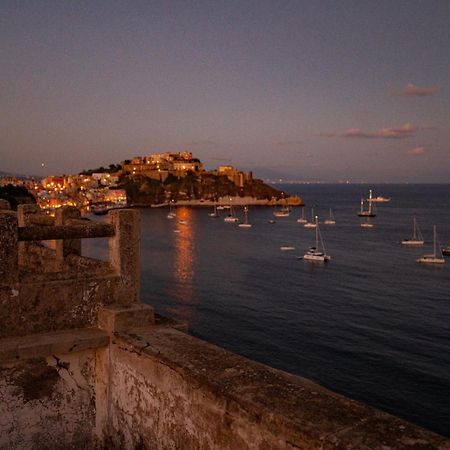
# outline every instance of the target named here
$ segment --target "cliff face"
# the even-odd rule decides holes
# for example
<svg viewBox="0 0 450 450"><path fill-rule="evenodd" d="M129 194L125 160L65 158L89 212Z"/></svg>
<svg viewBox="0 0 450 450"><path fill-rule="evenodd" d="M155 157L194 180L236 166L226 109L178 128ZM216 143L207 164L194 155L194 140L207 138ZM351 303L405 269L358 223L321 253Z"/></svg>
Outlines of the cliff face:
<svg viewBox="0 0 450 450"><path fill-rule="evenodd" d="M253 204L278 204L285 201L292 206L302 205L303 201L299 198L286 196L284 192L278 190L256 179L245 183L241 188L224 176L205 174L197 175L190 172L185 178L170 176L163 182L158 181L141 175L127 175L122 178L120 188L126 190L129 203L140 205L153 205L164 204L170 201L193 205L210 204L217 202L225 202L228 197L249 199L244 203Z"/></svg>

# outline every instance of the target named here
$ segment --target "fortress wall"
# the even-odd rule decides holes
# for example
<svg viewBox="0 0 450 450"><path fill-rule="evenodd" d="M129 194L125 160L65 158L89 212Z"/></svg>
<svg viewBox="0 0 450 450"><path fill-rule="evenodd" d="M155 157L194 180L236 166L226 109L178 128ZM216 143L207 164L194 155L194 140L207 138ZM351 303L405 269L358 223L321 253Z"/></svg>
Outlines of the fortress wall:
<svg viewBox="0 0 450 450"><path fill-rule="evenodd" d="M94 434L96 413L95 400L95 350L84 351L66 355L35 356L18 361L0 362L0 449L6 449L95 449L98 442Z"/></svg>
<svg viewBox="0 0 450 450"><path fill-rule="evenodd" d="M305 450L328 449L450 449L450 441L395 417L329 391L307 380L252 361L168 327L154 327L150 329L132 329L115 334L110 348L109 415L108 424L109 448L184 449L301 449Z"/></svg>

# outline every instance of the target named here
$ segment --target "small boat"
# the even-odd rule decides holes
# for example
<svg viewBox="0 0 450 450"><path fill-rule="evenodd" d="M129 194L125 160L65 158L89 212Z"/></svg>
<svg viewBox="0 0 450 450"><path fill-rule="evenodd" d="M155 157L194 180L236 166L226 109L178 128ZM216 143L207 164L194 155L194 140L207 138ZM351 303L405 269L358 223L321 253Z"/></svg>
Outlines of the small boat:
<svg viewBox="0 0 450 450"><path fill-rule="evenodd" d="M369 190L368 207L367 211L364 208L364 199L361 199L361 205L360 210L357 214L358 216L363 217L373 217L377 216L372 206L372 190Z"/></svg>
<svg viewBox="0 0 450 450"><path fill-rule="evenodd" d="M383 203L390 202L391 200L391 198L389 197L378 196L376 197L372 197L371 201L374 203Z"/></svg>
<svg viewBox="0 0 450 450"><path fill-rule="evenodd" d="M169 202L169 212L166 217L168 218L166 219L174 219L176 217L176 213L174 209L173 202L171 202L173 201Z"/></svg>
<svg viewBox="0 0 450 450"><path fill-rule="evenodd" d="M183 225L188 223L188 221L186 220L180 220L182 219L178 220L178 223Z"/></svg>
<svg viewBox="0 0 450 450"><path fill-rule="evenodd" d="M270 224L274 224L277 222L275 220L271 219L269 219L268 222Z"/></svg>
<svg viewBox="0 0 450 450"><path fill-rule="evenodd" d="M229 223L237 222L239 221L238 217L235 216L231 214L230 214L224 218L224 222L231 222Z"/></svg>
<svg viewBox="0 0 450 450"><path fill-rule="evenodd" d="M442 255L446 256L450 256L450 246L445 246L447 247L442 248L441 253L442 251Z"/></svg>
<svg viewBox="0 0 450 450"><path fill-rule="evenodd" d="M281 246L280 249L282 251L290 251L295 250L295 247L293 246Z"/></svg>
<svg viewBox="0 0 450 450"><path fill-rule="evenodd" d="M317 223L314 218L314 210L315 209L311 208L311 222L308 222L304 223L304 227L307 228L316 228L317 224Z"/></svg>
<svg viewBox="0 0 450 450"><path fill-rule="evenodd" d="M301 217L297 219L297 222L300 223L307 223L307 219L305 218L304 211L304 207L302 207L302 213Z"/></svg>
<svg viewBox="0 0 450 450"><path fill-rule="evenodd" d="M288 205L287 204L287 200L284 205L278 210L273 212L273 215L276 217L288 217L290 214L290 209ZM282 200L285 201L284 194L282 196Z"/></svg>
<svg viewBox="0 0 450 450"><path fill-rule="evenodd" d="M332 225L336 224L336 222L334 216L333 216L331 208L329 210L329 218L323 221L325 222L322 222L326 225Z"/></svg>
<svg viewBox="0 0 450 450"><path fill-rule="evenodd" d="M372 228L374 227L373 223L370 222L370 216L367 216L365 221L360 223L360 227L365 228Z"/></svg>
<svg viewBox="0 0 450 450"><path fill-rule="evenodd" d="M218 205L217 208L217 210L221 210L230 209L230 205Z"/></svg>
<svg viewBox="0 0 450 450"><path fill-rule="evenodd" d="M278 210L273 212L273 215L276 217L289 217L290 213L290 209L288 207L284 207Z"/></svg>
<svg viewBox="0 0 450 450"><path fill-rule="evenodd" d="M425 264L445 264L445 259L441 256L443 255L438 256L437 253L437 235L436 226L433 226L433 254L428 254L423 256L417 260L417 262Z"/></svg>
<svg viewBox="0 0 450 450"><path fill-rule="evenodd" d="M224 218L224 222L232 223L237 222L239 221L238 217L235 216L232 204L231 203L232 200L230 196L230 203L226 209L229 209L230 211L228 215Z"/></svg>
<svg viewBox="0 0 450 450"><path fill-rule="evenodd" d="M238 226L241 228L251 228L252 226L252 224L248 223L248 208L246 205L244 208L244 222L239 224Z"/></svg>
<svg viewBox="0 0 450 450"><path fill-rule="evenodd" d="M219 217L218 208L216 204L214 204L214 208L213 212L212 212L208 214L210 216L208 217L217 218Z"/></svg>
<svg viewBox="0 0 450 450"><path fill-rule="evenodd" d="M315 246L309 248L307 252L303 257L304 260L310 262L327 262L332 258L326 254L325 247L320 233L319 226L318 218L316 215L315 219L316 227ZM321 246L322 250L319 250Z"/></svg>
<svg viewBox="0 0 450 450"><path fill-rule="evenodd" d="M423 237L417 224L416 219L414 216L413 221L413 235L411 238L407 239L403 239L401 243L402 245L415 246L422 246L424 243Z"/></svg>

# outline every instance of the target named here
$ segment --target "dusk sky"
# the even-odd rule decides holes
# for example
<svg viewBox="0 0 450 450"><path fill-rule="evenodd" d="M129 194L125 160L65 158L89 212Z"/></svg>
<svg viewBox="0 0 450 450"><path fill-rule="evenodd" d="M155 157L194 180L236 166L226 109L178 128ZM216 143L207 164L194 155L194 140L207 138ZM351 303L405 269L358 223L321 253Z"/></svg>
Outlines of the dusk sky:
<svg viewBox="0 0 450 450"><path fill-rule="evenodd" d="M242 1L49 1L3 0L0 5L1 93L0 171L39 175L71 173L157 152L190 150L210 168L229 163L241 169L253 169L256 176L274 175L297 180L321 180L450 182L450 0L393 1Z"/></svg>

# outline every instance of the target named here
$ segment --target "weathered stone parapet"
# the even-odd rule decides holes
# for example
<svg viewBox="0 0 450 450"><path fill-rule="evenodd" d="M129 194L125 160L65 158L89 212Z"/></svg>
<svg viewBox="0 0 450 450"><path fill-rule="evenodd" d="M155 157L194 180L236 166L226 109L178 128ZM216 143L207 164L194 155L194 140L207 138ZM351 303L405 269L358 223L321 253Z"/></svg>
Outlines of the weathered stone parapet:
<svg viewBox="0 0 450 450"><path fill-rule="evenodd" d="M247 359L165 326L148 329L131 329L126 332L116 333L109 352L109 448L126 449L141 448L198 450L273 449L334 450L338 449L405 450L450 450L450 440L378 410L332 392L310 381Z"/></svg>
<svg viewBox="0 0 450 450"><path fill-rule="evenodd" d="M109 212L110 223L114 227L115 235L109 239L109 259L112 266L121 278L122 282L119 296L121 304L127 305L128 304L139 302L140 286L140 218L138 210L124 209L122 210L114 210Z"/></svg>
<svg viewBox="0 0 450 450"><path fill-rule="evenodd" d="M0 211L0 302L2 309L0 316L0 337L13 336L56 330L97 326L98 311L102 306L138 304L139 300L139 211L122 210L110 212L109 223L80 219L79 211L70 207L58 209L55 222L35 205L20 205L17 214L10 211ZM110 237L110 262L105 262L83 257L81 253L81 238ZM56 240L56 251L41 244L40 240Z"/></svg>
<svg viewBox="0 0 450 450"><path fill-rule="evenodd" d="M0 212L0 287L12 286L18 282L18 225L16 213L8 211L2 210Z"/></svg>
<svg viewBox="0 0 450 450"><path fill-rule="evenodd" d="M72 238L74 239L68 239L58 240L56 243L56 257L57 263L63 265L66 257L70 254L81 255L81 239ZM60 226L66 225L67 221L70 219L81 219L81 213L79 209L75 207L65 207L57 210L55 217L55 225Z"/></svg>

